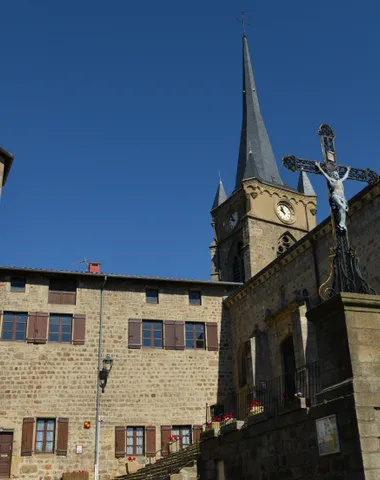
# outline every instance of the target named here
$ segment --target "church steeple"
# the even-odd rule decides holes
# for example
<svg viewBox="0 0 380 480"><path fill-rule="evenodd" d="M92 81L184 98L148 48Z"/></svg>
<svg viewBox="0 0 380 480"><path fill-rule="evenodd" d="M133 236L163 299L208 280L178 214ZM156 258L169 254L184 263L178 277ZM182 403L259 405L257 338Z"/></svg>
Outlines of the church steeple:
<svg viewBox="0 0 380 480"><path fill-rule="evenodd" d="M243 115L240 144L235 190L239 189L242 180L255 177L267 183L273 184L281 186L283 185L277 166L267 132L261 113L259 103L248 47L247 38L243 34Z"/></svg>
<svg viewBox="0 0 380 480"><path fill-rule="evenodd" d="M222 204L227 198L223 184L221 178L220 179L219 184L217 190L212 207L212 210Z"/></svg>

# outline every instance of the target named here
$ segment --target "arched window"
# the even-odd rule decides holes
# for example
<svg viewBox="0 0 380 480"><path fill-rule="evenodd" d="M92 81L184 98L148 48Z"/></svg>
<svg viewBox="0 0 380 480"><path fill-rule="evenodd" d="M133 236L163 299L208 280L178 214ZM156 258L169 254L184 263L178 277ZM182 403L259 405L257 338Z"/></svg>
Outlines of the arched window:
<svg viewBox="0 0 380 480"><path fill-rule="evenodd" d="M277 256L281 255L283 253L291 246L296 242L296 239L287 231L280 236L278 240L277 247Z"/></svg>

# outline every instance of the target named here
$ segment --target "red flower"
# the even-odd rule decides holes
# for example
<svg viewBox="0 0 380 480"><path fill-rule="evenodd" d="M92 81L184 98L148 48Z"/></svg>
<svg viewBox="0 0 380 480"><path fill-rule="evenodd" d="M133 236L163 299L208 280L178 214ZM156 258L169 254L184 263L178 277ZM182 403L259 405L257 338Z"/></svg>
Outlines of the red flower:
<svg viewBox="0 0 380 480"><path fill-rule="evenodd" d="M213 417L211 421L214 422L220 422L220 417L219 416L217 417Z"/></svg>
<svg viewBox="0 0 380 480"><path fill-rule="evenodd" d="M178 436L174 435L172 435L169 437L169 441L176 441L178 440Z"/></svg>

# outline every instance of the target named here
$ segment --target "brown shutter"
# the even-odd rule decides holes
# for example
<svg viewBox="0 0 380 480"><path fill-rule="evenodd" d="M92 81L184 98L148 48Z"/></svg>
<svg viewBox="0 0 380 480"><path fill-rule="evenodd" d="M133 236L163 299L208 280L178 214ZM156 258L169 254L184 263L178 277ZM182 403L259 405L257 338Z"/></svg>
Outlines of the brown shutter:
<svg viewBox="0 0 380 480"><path fill-rule="evenodd" d="M202 426L200 425L194 425L193 428L193 443L199 443L200 441L200 435L202 431Z"/></svg>
<svg viewBox="0 0 380 480"><path fill-rule="evenodd" d="M165 349L174 350L176 347L176 341L175 322L173 321L166 321L164 322L165 328Z"/></svg>
<svg viewBox="0 0 380 480"><path fill-rule="evenodd" d="M76 345L84 345L85 343L85 326L86 316L82 314L75 314L73 317L73 344Z"/></svg>
<svg viewBox="0 0 380 480"><path fill-rule="evenodd" d="M154 426L147 426L145 430L146 430L146 453L145 451L146 456L155 456L156 450L156 427Z"/></svg>
<svg viewBox="0 0 380 480"><path fill-rule="evenodd" d="M168 455L169 451L168 442L169 444L169 438L171 435L171 430L172 430L171 426L161 426L161 448L162 456L164 456Z"/></svg>
<svg viewBox="0 0 380 480"><path fill-rule="evenodd" d="M58 418L57 423L58 432L57 433L57 443L56 454L61 456L65 456L67 455L68 443L68 425L69 419L67 418Z"/></svg>
<svg viewBox="0 0 380 480"><path fill-rule="evenodd" d="M34 313L29 313L27 333L27 342L32 343L46 343L47 339L47 326L49 314L42 312Z"/></svg>
<svg viewBox="0 0 380 480"><path fill-rule="evenodd" d="M185 349L184 332L184 328L185 322L181 321L177 321L176 323L175 321L175 326L176 346L176 350L183 350Z"/></svg>
<svg viewBox="0 0 380 480"><path fill-rule="evenodd" d="M31 456L33 451L33 440L34 422L34 418L24 418L23 421L22 433L21 450L21 456Z"/></svg>
<svg viewBox="0 0 380 480"><path fill-rule="evenodd" d="M135 348L133 349L141 348L141 328L142 320L140 319L136 319L130 318L129 320L128 337L129 341L128 344L129 348Z"/></svg>
<svg viewBox="0 0 380 480"><path fill-rule="evenodd" d="M209 351L218 351L218 338L217 323L213 322L209 322L207 323L206 324L206 335L207 347Z"/></svg>
<svg viewBox="0 0 380 480"><path fill-rule="evenodd" d="M115 427L115 457L117 458L121 458L125 456L126 454L126 427Z"/></svg>

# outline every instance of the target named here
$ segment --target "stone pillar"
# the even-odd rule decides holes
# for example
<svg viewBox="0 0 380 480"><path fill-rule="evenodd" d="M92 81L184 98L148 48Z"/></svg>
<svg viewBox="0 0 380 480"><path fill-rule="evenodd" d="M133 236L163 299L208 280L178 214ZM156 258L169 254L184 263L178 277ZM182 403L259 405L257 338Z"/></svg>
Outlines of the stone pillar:
<svg viewBox="0 0 380 480"><path fill-rule="evenodd" d="M365 479L371 480L380 479L380 321L380 296L341 293L307 312L307 318L313 322L316 328L320 370L321 390L317 397L320 402L328 402L339 397L353 397Z"/></svg>
<svg viewBox="0 0 380 480"><path fill-rule="evenodd" d="M318 359L317 346L316 340L315 327L311 321L307 319L306 314L307 309L306 305L300 305L291 314L294 346L296 367L300 368L307 364L315 363Z"/></svg>

